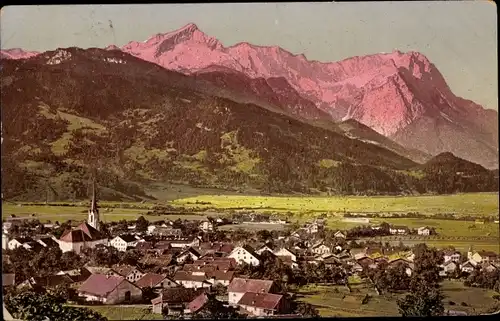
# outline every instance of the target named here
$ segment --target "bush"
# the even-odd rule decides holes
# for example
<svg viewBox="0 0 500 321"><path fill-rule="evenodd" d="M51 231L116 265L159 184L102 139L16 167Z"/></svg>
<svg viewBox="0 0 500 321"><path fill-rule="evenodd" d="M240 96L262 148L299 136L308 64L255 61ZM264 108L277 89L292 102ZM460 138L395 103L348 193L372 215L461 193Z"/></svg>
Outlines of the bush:
<svg viewBox="0 0 500 321"><path fill-rule="evenodd" d="M469 305L465 302L461 302L461 306L466 307Z"/></svg>
<svg viewBox="0 0 500 321"><path fill-rule="evenodd" d="M456 303L454 301L450 301L447 303L451 306L454 306Z"/></svg>

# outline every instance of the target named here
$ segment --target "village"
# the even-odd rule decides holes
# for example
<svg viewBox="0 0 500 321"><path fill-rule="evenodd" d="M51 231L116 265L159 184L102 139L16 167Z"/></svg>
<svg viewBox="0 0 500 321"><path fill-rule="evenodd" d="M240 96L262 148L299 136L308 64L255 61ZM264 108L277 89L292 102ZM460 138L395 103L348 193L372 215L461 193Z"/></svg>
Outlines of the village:
<svg viewBox="0 0 500 321"><path fill-rule="evenodd" d="M102 222L94 191L87 220L75 227L52 224L20 230L14 222L4 221L2 242L3 258L3 289L24 289L52 291L63 288L66 302L83 305L148 305L152 313L170 317L182 316L188 319L216 301L220 309L227 309L227 317L294 317L317 316L316 308L296 300L293 291L294 286L312 284L341 284L349 287L348 278L368 278L379 293L392 287L378 280L376 271L387 271L388 275L402 270L409 278L414 273L417 253L414 249L403 245L394 246L373 242L359 242L358 236L407 234L430 235L434 230L424 227L412 231L404 226L394 226L384 223L379 226L358 227L345 231L327 229L323 220L317 219L293 230L248 232L243 230L219 231L219 226L232 223L228 220L215 218L203 221L168 221L147 222L143 217L125 224L106 224ZM465 278L474 273L494 273L500 270L500 261L496 253L470 250L465 253L452 249L439 251L439 276L443 278ZM66 265L76 267L69 270L57 270L58 262L51 262L52 269L26 272L22 262L23 257L60 250ZM255 221L254 217L239 217L239 221ZM76 262L87 262L79 267ZM52 258L44 257L45 262Z"/></svg>

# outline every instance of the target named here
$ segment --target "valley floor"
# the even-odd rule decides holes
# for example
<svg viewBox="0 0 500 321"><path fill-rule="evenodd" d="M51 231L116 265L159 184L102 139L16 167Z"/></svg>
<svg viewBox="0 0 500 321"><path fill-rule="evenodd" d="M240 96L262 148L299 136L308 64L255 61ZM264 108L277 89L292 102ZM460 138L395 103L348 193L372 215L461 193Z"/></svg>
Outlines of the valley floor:
<svg viewBox="0 0 500 321"><path fill-rule="evenodd" d="M291 222L297 221L302 223L320 216L325 217L329 228L336 229L348 229L364 224L378 224L385 222L394 225L403 225L412 228L427 226L435 229L438 235L427 237L414 235L386 237L377 239L384 242L403 243L410 245L423 242L436 247L454 246L459 250L466 250L472 243L479 250L499 251L499 223L455 220L446 220L435 218L436 214L468 215L478 217L498 217L499 205L498 193L472 193L467 194L430 196L372 197L358 197L354 196L342 197L257 196L237 195L202 195L162 202L158 200L157 205L167 204L180 208L189 209L194 212L165 215L149 215L155 203L134 203L100 202L102 221L133 220L142 215L149 221L171 219L203 220L208 216L223 216L234 210L251 210L255 212L283 215ZM55 203L43 204L2 202L3 218L13 215L18 219L33 217L45 222L62 222L67 220L82 221L87 218L87 207L84 202L70 203L71 206L59 206ZM360 215L369 213L381 215L385 217L370 218L369 223L351 222L346 220L343 215L348 212ZM246 225L221 226L221 230L238 228L253 229L283 229L285 225L267 224L255 224L250 226ZM402 218L393 216L409 212L416 212L426 215L422 218Z"/></svg>

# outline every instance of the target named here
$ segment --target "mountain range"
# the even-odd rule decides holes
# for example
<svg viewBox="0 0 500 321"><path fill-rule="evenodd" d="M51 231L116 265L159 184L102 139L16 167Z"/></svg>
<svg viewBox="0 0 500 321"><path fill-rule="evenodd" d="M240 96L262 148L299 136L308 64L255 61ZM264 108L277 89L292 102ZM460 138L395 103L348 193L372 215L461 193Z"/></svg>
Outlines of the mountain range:
<svg viewBox="0 0 500 321"><path fill-rule="evenodd" d="M352 58L333 63L310 62L302 55L294 55L278 47L263 47L242 43L228 48L190 24L176 31L155 36L142 43L132 42L120 48L113 46L87 49L69 48L39 53L14 49L2 52L2 106L3 132L2 155L9 155L2 165L2 190L22 198L32 198L48 185L61 197L82 197L86 193L85 180L90 167L98 170L111 198L147 197L142 188L150 180L207 187L287 193L291 192L376 193L451 192L477 190L497 190L499 185L490 179L495 175L484 168L498 168L498 113L454 95L435 66L422 54L397 52ZM446 168L467 168L453 172Z"/></svg>

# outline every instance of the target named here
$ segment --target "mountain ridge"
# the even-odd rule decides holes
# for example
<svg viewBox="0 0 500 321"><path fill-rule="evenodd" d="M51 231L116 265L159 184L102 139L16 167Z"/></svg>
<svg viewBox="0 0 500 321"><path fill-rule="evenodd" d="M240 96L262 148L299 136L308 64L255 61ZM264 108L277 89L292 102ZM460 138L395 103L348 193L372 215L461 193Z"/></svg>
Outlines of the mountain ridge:
<svg viewBox="0 0 500 321"><path fill-rule="evenodd" d="M157 34L142 42L131 41L119 49L142 59L188 75L204 73L204 69L216 66L238 72L251 79L284 78L301 98L302 103L296 114L304 118L319 117L340 121L353 118L410 150L420 150L426 154L435 155L449 150L460 157L491 168L498 168L498 112L486 109L471 101L454 95L436 66L423 54L413 51L403 53L397 50L389 53L350 57L336 62L321 62L307 59L304 55L295 55L277 46L258 46L243 42L226 47L216 38L206 35L194 24L190 24L170 32ZM288 101L281 100L281 105L291 105ZM315 105L314 109L306 100Z"/></svg>

